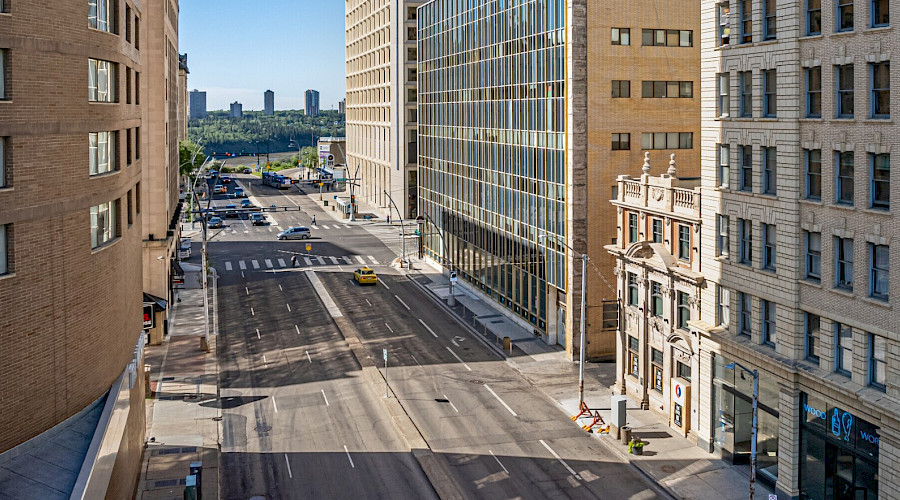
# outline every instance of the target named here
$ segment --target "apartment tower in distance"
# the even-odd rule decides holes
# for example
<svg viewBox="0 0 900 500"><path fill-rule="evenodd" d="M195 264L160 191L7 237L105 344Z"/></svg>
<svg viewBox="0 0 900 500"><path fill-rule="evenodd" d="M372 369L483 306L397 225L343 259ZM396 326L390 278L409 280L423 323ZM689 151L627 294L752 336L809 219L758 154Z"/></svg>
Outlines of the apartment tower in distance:
<svg viewBox="0 0 900 500"><path fill-rule="evenodd" d="M305 91L305 115L314 117L318 116L320 107L319 100L319 91L309 89Z"/></svg>
<svg viewBox="0 0 900 500"><path fill-rule="evenodd" d="M270 90L264 91L264 115L270 116L274 116L274 92Z"/></svg>
<svg viewBox="0 0 900 500"><path fill-rule="evenodd" d="M243 118L242 108L242 104L236 101L230 104L230 118Z"/></svg>
<svg viewBox="0 0 900 500"><path fill-rule="evenodd" d="M386 2L374 2L363 0L346 0L346 93L346 126L348 169L353 175L359 167L360 186L357 196L367 203L384 209L384 216L393 211L391 200L404 218L418 215L417 184L417 71L416 22L417 8L423 1L397 0Z"/></svg>
<svg viewBox="0 0 900 500"><path fill-rule="evenodd" d="M205 91L200 91L195 89L189 93L189 119L194 120L204 118L207 116L207 96Z"/></svg>
<svg viewBox="0 0 900 500"><path fill-rule="evenodd" d="M105 1L59 0L52 2L1 2L0 7L0 201L0 299L3 305L0 326L0 444L0 496L39 498L132 498L139 473L145 434L144 385L142 379L144 334L141 321L143 213L150 205L143 164L151 148L140 154L144 118L142 112L149 101L145 88L163 84L163 77L147 71L149 39L163 35L147 29L145 3L122 0ZM13 470L43 470L46 474L17 475Z"/></svg>

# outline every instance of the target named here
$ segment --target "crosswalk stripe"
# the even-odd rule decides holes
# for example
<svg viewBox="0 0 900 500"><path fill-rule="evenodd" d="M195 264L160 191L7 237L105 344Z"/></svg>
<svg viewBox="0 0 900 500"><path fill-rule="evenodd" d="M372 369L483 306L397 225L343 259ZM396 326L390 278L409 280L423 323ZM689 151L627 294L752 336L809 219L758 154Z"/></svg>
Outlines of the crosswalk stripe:
<svg viewBox="0 0 900 500"><path fill-rule="evenodd" d="M366 262L365 261L361 256L357 255L355 257L361 265L362 263L364 266Z"/></svg>
<svg viewBox="0 0 900 500"><path fill-rule="evenodd" d="M348 256L344 256L343 259L348 265L352 265L352 261L351 260Z"/></svg>
<svg viewBox="0 0 900 500"><path fill-rule="evenodd" d="M273 228L269 227L267 228L270 233L274 231L271 229Z"/></svg>
<svg viewBox="0 0 900 500"><path fill-rule="evenodd" d="M329 259L334 263L332 264L337 265L338 263L338 262L337 258L333 256L329 256Z"/></svg>
<svg viewBox="0 0 900 500"><path fill-rule="evenodd" d="M321 229L327 229L325 230L329 229L329 226L325 225L320 226Z"/></svg>
<svg viewBox="0 0 900 500"><path fill-rule="evenodd" d="M349 225L345 224L343 225L344 227L349 229L350 227Z"/></svg>
<svg viewBox="0 0 900 500"><path fill-rule="evenodd" d="M286 265L285 261L281 258L279 258L278 261L279 266L282 267L286 267Z"/></svg>
<svg viewBox="0 0 900 500"><path fill-rule="evenodd" d="M310 226L313 228L311 229L319 229L319 226L315 225Z"/></svg>
<svg viewBox="0 0 900 500"><path fill-rule="evenodd" d="M225 267L226 271L230 271L232 270L232 266L231 262L226 261L225 263Z"/></svg>
<svg viewBox="0 0 900 500"><path fill-rule="evenodd" d="M238 262L240 270L246 270L247 268L245 262L242 260Z"/></svg>
<svg viewBox="0 0 900 500"><path fill-rule="evenodd" d="M259 269L260 267L260 266L257 260L252 260L251 262L253 266L254 269Z"/></svg>
<svg viewBox="0 0 900 500"><path fill-rule="evenodd" d="M379 265L379 262L372 256L368 256L368 257L374 265Z"/></svg>
<svg viewBox="0 0 900 500"><path fill-rule="evenodd" d="M304 257L304 260L307 266L312 266L312 262L310 258L308 257Z"/></svg>
<svg viewBox="0 0 900 500"><path fill-rule="evenodd" d="M265 264L267 268L272 268L274 267L270 259L265 259Z"/></svg>
<svg viewBox="0 0 900 500"><path fill-rule="evenodd" d="M325 261L324 261L323 257L319 256L320 257L316 257L316 258L321 265L325 265Z"/></svg>

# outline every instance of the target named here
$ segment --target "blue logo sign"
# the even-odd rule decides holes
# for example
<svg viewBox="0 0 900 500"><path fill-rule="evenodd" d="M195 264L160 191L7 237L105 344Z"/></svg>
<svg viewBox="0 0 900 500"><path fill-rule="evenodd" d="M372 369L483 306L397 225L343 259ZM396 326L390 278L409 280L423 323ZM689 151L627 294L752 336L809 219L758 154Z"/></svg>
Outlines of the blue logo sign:
<svg viewBox="0 0 900 500"><path fill-rule="evenodd" d="M818 409L808 404L804 404L804 410L809 414L817 418L824 420L826 419L826 415L824 411Z"/></svg>
<svg viewBox="0 0 900 500"><path fill-rule="evenodd" d="M844 441L849 441L852 429L853 421L853 415L848 412L837 409L839 408L834 408L831 420L831 431L836 437L840 438L842 437Z"/></svg>

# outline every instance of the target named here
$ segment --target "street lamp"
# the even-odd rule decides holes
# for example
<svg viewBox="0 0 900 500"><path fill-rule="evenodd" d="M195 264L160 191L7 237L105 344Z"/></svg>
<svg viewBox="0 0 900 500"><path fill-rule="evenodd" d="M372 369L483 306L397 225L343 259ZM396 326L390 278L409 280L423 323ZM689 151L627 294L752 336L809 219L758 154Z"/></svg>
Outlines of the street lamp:
<svg viewBox="0 0 900 500"><path fill-rule="evenodd" d="M401 251L400 264L402 269L403 265L404 259L406 255L405 248L405 241L406 241L404 224L402 215L395 203L393 201L391 196L388 191L384 190L384 194L388 197L390 203L394 208L397 213L400 224L401 232Z"/></svg>
<svg viewBox="0 0 900 500"><path fill-rule="evenodd" d="M209 314L208 280L207 271L207 218L206 218L199 200L196 195L196 184L199 179L203 177L203 172L209 163L210 157L208 156L197 172L192 188L192 199L197 200L198 211L201 215L202 244L201 265L203 297L204 301L204 324L205 326L204 335L201 339L201 351L209 352L210 323ZM212 195L211 191L208 197L207 214L210 207ZM207 183L207 191L209 192L209 183Z"/></svg>
<svg viewBox="0 0 900 500"><path fill-rule="evenodd" d="M444 249L444 259L446 259L448 263L449 279L449 287L448 306L453 308L456 304L455 297L453 294L453 267L449 257L449 250L446 244L446 242L441 230L433 221L424 210L422 214L425 220L429 222L439 232L435 233L441 238L442 245Z"/></svg>
<svg viewBox="0 0 900 500"><path fill-rule="evenodd" d="M584 400L584 381L585 349L586 338L585 325L586 295L586 276L588 257L587 253L582 253L581 300L580 338L579 357L579 408ZM549 237L553 237L557 238L557 242L561 244L572 252L577 253L573 248L563 241L559 241L561 235L553 234L543 233L538 236L538 240Z"/></svg>
<svg viewBox="0 0 900 500"><path fill-rule="evenodd" d="M751 447L750 468L751 466L749 485L749 496L750 500L754 500L756 472L757 470L757 452L758 430L758 405L759 383L759 372L755 369L752 370L736 362L732 362L725 365L725 369L734 370L738 367L745 372L752 374L753 378L752 415L752 428Z"/></svg>

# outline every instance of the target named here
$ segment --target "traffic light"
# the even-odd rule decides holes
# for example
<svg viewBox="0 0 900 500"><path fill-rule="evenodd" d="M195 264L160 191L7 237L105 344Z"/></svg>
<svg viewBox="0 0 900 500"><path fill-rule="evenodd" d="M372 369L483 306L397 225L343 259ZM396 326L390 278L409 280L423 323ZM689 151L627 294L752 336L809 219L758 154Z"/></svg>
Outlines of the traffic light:
<svg viewBox="0 0 900 500"><path fill-rule="evenodd" d="M355 204L355 195L351 195L350 198L350 202L351 204Z"/></svg>

